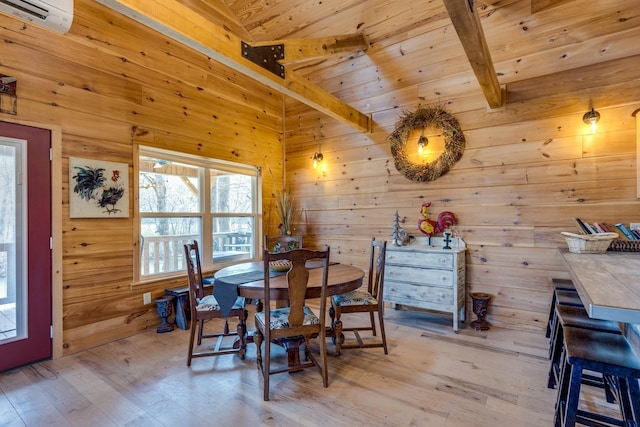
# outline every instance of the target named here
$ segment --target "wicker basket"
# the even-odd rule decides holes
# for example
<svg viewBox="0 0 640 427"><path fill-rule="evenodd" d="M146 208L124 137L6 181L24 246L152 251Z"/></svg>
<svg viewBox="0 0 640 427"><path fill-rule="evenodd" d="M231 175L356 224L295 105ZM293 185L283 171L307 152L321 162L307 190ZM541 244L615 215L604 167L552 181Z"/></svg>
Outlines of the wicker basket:
<svg viewBox="0 0 640 427"><path fill-rule="evenodd" d="M593 235L583 235L566 232L560 233L565 237L570 252L575 253L605 253L613 240L619 237L617 233L601 233Z"/></svg>

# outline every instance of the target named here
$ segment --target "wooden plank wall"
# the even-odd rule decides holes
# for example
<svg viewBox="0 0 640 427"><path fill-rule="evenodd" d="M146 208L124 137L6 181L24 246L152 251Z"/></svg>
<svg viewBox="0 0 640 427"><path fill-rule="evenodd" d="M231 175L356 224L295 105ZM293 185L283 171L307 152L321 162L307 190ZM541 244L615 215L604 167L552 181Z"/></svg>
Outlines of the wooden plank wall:
<svg viewBox="0 0 640 427"><path fill-rule="evenodd" d="M62 188L62 218L63 241L63 332L64 355L156 327L159 322L155 304L143 305L142 293L151 292L153 298L163 295L166 287L186 285L185 277L133 286L134 258L138 252L133 213L133 197L129 219L68 219L68 157L78 157L128 163L132 175L134 162L134 144L139 143L255 165L273 173L274 179L264 174L264 206L268 209L274 181L278 183L283 173L282 150L282 97L200 55L129 20L90 0L76 0L73 27L64 37L0 14L0 36L3 42L0 52L0 74L16 77L18 82L18 116L0 115L0 119L59 124L62 129L62 183L55 183Z"/></svg>
<svg viewBox="0 0 640 427"><path fill-rule="evenodd" d="M518 21L514 10L529 15L528 1L519 1L509 13L484 11L483 23L501 81L506 84L507 106L490 111L463 55L456 56L457 45L443 35L453 31L445 17L436 17L403 38L372 39L372 46L364 56L344 57L318 65L308 77L374 117L373 133L358 133L287 99L285 125L287 180L305 210L306 243L331 245L333 257L365 268L369 238L390 238L394 213L398 211L408 232L416 236L421 203L431 201L431 219L444 209L456 213L467 245L467 292L485 292L492 295L488 319L493 325L537 331L544 329L550 298L550 277L569 277L556 253L557 246L566 246L559 232L576 230L571 218L577 216L591 222L624 223L640 221L640 203L636 196L636 131L633 113L640 105L640 81L637 76L640 51L637 42L640 28L621 17L638 16L627 2L606 3L589 19L576 1ZM418 183L408 180L395 169L387 138L403 112L437 104L456 115L466 137L466 152L449 173L433 182ZM581 120L591 101L602 116L595 134ZM325 159L321 169L313 170L310 158L320 147ZM507 60L512 48L522 53L517 62ZM408 62L415 65L412 73L396 71ZM580 34L580 38L561 38L558 34ZM522 36L528 24L534 34ZM472 318L470 297L466 313Z"/></svg>

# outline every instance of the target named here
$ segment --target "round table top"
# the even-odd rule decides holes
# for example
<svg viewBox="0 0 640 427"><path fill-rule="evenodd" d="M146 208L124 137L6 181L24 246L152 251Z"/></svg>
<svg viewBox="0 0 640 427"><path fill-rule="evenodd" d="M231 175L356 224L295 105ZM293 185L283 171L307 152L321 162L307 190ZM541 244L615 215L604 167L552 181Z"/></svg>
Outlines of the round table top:
<svg viewBox="0 0 640 427"><path fill-rule="evenodd" d="M356 289L362 285L364 274L363 269L344 264L329 264L327 295L335 295L345 293ZM214 274L215 279L224 281L231 276L263 272L264 265L262 261L257 261L233 265L223 268ZM259 299L264 298L264 280L260 279L238 285L238 295L246 298ZM288 291L285 274L281 274L270 279L270 298L274 300L288 300ZM321 291L322 268L309 268L309 279L306 298L319 298Z"/></svg>

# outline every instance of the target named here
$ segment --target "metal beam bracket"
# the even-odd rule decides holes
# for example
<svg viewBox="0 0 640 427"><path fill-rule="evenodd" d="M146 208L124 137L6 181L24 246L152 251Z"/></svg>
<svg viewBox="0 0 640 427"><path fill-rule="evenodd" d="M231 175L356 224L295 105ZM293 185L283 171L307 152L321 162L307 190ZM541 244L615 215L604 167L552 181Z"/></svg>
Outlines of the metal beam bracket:
<svg viewBox="0 0 640 427"><path fill-rule="evenodd" d="M268 46L261 46L253 47L244 42L241 42L242 52L242 56L270 72L284 79L285 77L285 68L277 61L284 59L284 45L280 44Z"/></svg>

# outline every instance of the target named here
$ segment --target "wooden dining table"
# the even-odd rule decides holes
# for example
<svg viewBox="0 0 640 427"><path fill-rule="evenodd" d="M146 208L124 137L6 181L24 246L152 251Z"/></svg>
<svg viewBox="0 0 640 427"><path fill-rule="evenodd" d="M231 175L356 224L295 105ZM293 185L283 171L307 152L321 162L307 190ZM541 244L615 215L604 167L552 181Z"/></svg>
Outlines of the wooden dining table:
<svg viewBox="0 0 640 427"><path fill-rule="evenodd" d="M214 274L214 294L220 303L221 299L232 300L231 296L238 296L261 301L265 297L264 274L264 265L262 261L237 264L223 268ZM327 296L345 293L356 289L362 285L365 272L360 268L349 265L337 263L330 263L327 278ZM286 276L286 272L270 271L270 299L277 301L278 306L286 306L289 297ZM308 286L305 299L321 298L322 270L320 262L316 265L312 262L307 264L309 271ZM299 364L299 340L289 340L283 343L288 355L289 365ZM229 297L222 294L231 290L237 292ZM332 330L329 331L334 336L338 336L342 331ZM252 343L252 335L248 334L247 341ZM259 306L257 307L259 311L263 308Z"/></svg>

